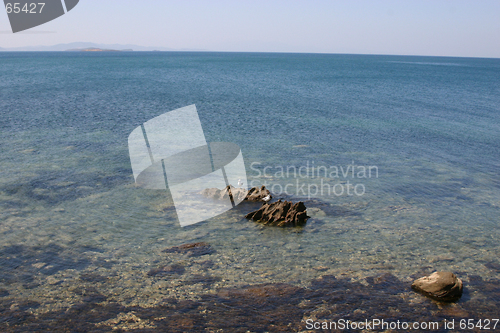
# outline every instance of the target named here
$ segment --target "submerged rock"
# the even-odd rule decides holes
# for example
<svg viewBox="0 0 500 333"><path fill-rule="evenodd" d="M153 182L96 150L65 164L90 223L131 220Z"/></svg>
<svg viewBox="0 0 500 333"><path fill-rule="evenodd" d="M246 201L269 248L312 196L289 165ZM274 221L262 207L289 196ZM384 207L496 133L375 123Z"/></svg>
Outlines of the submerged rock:
<svg viewBox="0 0 500 333"><path fill-rule="evenodd" d="M265 283L267 284L262 284L240 287L230 287L218 289L217 296L224 298L234 298L238 297L244 300L253 299L261 299L260 302L267 300L268 301L274 298L283 300L294 296L302 292L304 290L299 287L283 283Z"/></svg>
<svg viewBox="0 0 500 333"><path fill-rule="evenodd" d="M151 269L147 274L149 276L165 275L178 274L182 274L186 271L185 270L184 266L180 264L172 264L174 265L169 265Z"/></svg>
<svg viewBox="0 0 500 333"><path fill-rule="evenodd" d="M3 289L0 289L0 297L5 297L10 295L10 294L7 290Z"/></svg>
<svg viewBox="0 0 500 333"><path fill-rule="evenodd" d="M190 243L181 245L166 249L161 252L166 253L177 253L188 254L188 256L192 257L204 255L213 253L216 251L208 243L202 242L198 242L196 243Z"/></svg>
<svg viewBox="0 0 500 333"><path fill-rule="evenodd" d="M222 279L221 277L213 276L198 274L193 274L186 280L184 280L184 284L189 285L199 284L203 285L204 289L212 285L217 282L221 281Z"/></svg>
<svg viewBox="0 0 500 333"><path fill-rule="evenodd" d="M220 190L216 188L209 188L202 191L201 194L206 197L217 200L221 200L231 198L236 202L240 202L244 200L256 202L262 201L263 202L272 198L270 191L263 186L260 188L254 187L247 191L246 189L240 188L236 188L231 185L227 185L224 189Z"/></svg>
<svg viewBox="0 0 500 333"><path fill-rule="evenodd" d="M246 218L262 223L265 225L270 225L282 227L292 227L304 225L309 217L307 214L306 208L303 202L298 202L294 204L292 202L279 200L271 204L265 204L258 210L250 213L246 215Z"/></svg>
<svg viewBox="0 0 500 333"><path fill-rule="evenodd" d="M435 272L428 276L420 278L414 281L411 287L416 291L424 295L439 301L450 302L456 301L461 297L463 290L463 282L451 272Z"/></svg>

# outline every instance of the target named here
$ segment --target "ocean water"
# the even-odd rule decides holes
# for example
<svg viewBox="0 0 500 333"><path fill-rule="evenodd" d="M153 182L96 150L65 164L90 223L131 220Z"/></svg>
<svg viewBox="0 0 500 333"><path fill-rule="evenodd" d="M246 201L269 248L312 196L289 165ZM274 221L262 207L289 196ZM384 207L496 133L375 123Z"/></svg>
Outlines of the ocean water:
<svg viewBox="0 0 500 333"><path fill-rule="evenodd" d="M239 53L176 53L168 52L54 53L0 53L0 327L2 331L113 331L226 332L303 332L306 319L325 320L351 319L448 320L498 318L500 303L500 157L500 59L390 56ZM305 202L311 217L303 228L267 228L243 217L257 206L246 204L204 222L185 228L179 227L169 192L140 189L134 185L126 138L134 128L159 114L195 103L208 142L232 142L240 145L252 185L266 185L277 198ZM413 279L442 269L452 271L464 281L465 291L460 301L450 305L438 303L410 291ZM197 256L161 252L171 246L203 241L212 245L213 253ZM164 274L150 273L167 265Z"/></svg>

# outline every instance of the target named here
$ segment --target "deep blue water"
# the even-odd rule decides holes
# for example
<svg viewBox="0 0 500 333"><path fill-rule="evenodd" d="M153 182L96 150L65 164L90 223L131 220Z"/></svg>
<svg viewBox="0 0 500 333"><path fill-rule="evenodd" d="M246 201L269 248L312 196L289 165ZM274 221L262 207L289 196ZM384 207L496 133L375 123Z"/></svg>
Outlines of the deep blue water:
<svg viewBox="0 0 500 333"><path fill-rule="evenodd" d="M208 290L258 283L283 282L308 287L312 280L326 274L361 279L389 272L405 282L422 271L453 270L469 284L477 274L486 281L499 278L500 149L500 59L393 56L298 54L138 52L102 53L0 53L0 243L2 274L0 278L0 289L7 291L6 302L37 301L41 312L70 306L81 298L61 295L88 273L115 277L99 282L99 292L122 304L152 304L167 296L184 297L186 293L203 294L207 286L189 282L185 276L172 278L176 287L137 277L135 270L142 272L157 264L159 249L193 241L207 241L219 250L210 257L216 264L204 273L232 278L212 283ZM286 166L377 166L378 178L346 179L366 186L364 196L309 195L309 200L321 200L331 207L316 213L300 233L259 227L243 220L237 211L186 229L178 226L165 193L134 189L127 144L128 134L140 124L163 113L195 103L208 141L236 142L242 149L249 180L277 188L298 180L274 175L279 166ZM499 304L499 299L479 292L471 286L472 301ZM270 166L271 178L257 177L264 167ZM316 177L299 180L311 185L321 180ZM306 199L299 192L292 199ZM192 274L204 269L194 265ZM343 177L326 182L346 181ZM36 258L42 250L45 259Z"/></svg>
<svg viewBox="0 0 500 333"><path fill-rule="evenodd" d="M498 172L499 140L498 110L500 66L498 59L298 54L161 53L80 54L56 53L2 53L1 113L0 125L4 131L72 128L87 131L106 129L119 136L126 135L137 125L165 111L196 103L209 139L237 140L242 147L253 147L256 139L268 144L269 138L278 150L291 143L312 142L315 150L384 152L440 160L476 170Z"/></svg>

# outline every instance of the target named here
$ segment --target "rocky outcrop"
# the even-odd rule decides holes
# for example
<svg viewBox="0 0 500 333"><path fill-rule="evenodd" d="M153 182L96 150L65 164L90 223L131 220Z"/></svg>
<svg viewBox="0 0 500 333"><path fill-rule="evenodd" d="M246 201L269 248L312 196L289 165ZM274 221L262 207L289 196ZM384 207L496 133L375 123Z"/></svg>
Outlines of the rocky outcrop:
<svg viewBox="0 0 500 333"><path fill-rule="evenodd" d="M246 215L246 218L259 222L265 225L270 225L282 227L292 227L304 225L309 217L307 214L306 208L303 202L298 202L294 204L292 202L280 200L270 204L265 204L258 210L250 213Z"/></svg>
<svg viewBox="0 0 500 333"><path fill-rule="evenodd" d="M221 190L214 188L209 188L202 191L202 195L208 198L218 200L222 200L228 198L232 198L235 202L240 202L244 200L256 202L263 201L261 202L269 201L272 197L269 190L267 190L264 185L260 188L254 187L248 191L242 188L236 188L230 185L225 188Z"/></svg>
<svg viewBox="0 0 500 333"><path fill-rule="evenodd" d="M221 190L215 188L211 188L205 189L200 193L205 197L216 200L223 200L229 198L238 202L242 201L246 198L247 192L245 189L240 188L236 188L230 185Z"/></svg>
<svg viewBox="0 0 500 333"><path fill-rule="evenodd" d="M192 257L204 255L214 253L215 251L208 243L202 242L194 243L185 244L166 249L161 252L166 253L177 253L186 254L190 257Z"/></svg>
<svg viewBox="0 0 500 333"><path fill-rule="evenodd" d="M261 188L253 187L251 188L246 196L246 200L251 201L257 202L261 201L265 202L269 201L272 197L272 196L269 190L265 188L264 184L263 186L259 187Z"/></svg>
<svg viewBox="0 0 500 333"><path fill-rule="evenodd" d="M457 300L461 297L463 290L463 282L451 272L435 272L428 276L420 278L414 281L411 287L418 292L433 299L445 302L452 302Z"/></svg>

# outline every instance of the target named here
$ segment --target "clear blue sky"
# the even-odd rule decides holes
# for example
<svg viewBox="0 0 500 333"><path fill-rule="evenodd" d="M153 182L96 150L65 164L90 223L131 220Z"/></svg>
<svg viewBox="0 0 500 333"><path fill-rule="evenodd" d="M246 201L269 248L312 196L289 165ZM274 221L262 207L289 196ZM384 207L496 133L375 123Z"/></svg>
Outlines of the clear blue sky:
<svg viewBox="0 0 500 333"><path fill-rule="evenodd" d="M490 57L500 57L500 0L358 0L342 1L320 0L192 0L80 0L79 4L67 14L53 21L32 29L28 33L8 34L10 28L6 12L0 10L0 46L5 48L35 45L52 45L61 43L82 42L132 44L180 49L184 48L217 51L260 51L424 55ZM43 31L52 33L33 33Z"/></svg>

